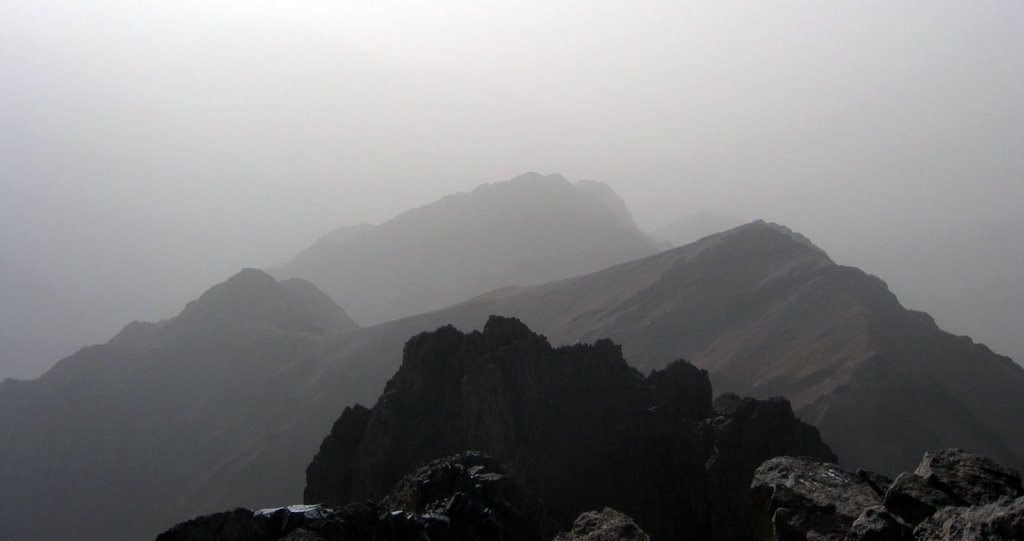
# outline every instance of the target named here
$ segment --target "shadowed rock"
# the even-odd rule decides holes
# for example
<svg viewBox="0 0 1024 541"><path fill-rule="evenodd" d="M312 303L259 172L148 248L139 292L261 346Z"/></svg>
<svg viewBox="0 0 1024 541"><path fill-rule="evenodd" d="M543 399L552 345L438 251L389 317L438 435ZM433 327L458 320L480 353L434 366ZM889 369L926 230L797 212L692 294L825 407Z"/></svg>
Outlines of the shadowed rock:
<svg viewBox="0 0 1024 541"><path fill-rule="evenodd" d="M883 480L870 472L848 473L831 464L801 458L781 457L766 461L755 473L752 489L755 501L755 539L775 541L821 539L852 541L962 540L1024 539L1024 493L1018 473L991 460L960 449L928 451L914 473L902 473L890 484L880 505L877 487Z"/></svg>
<svg viewBox="0 0 1024 541"><path fill-rule="evenodd" d="M618 346L609 341L555 348L516 319L491 317L482 332L463 333L449 326L411 338L405 346L402 365L368 415L360 408L346 409L307 470L306 501L333 504L382 496L411 465L465 449L480 449L506 464L534 486L554 518L565 527L582 511L610 506L628 514L655 539L693 538L700 539L745 536L749 530L750 501L747 492L754 467L775 454L799 453L835 460L814 429L796 419L786 400L762 401L725 396L713 407L707 373L680 361L646 378L627 365Z"/></svg>
<svg viewBox="0 0 1024 541"><path fill-rule="evenodd" d="M775 539L779 541L810 539L830 539L841 540L865 507L879 505L880 498L870 484L859 476L843 470L835 464L808 458L778 457L767 461L755 470L751 488L755 502L754 529L758 539Z"/></svg>
<svg viewBox="0 0 1024 541"><path fill-rule="evenodd" d="M433 461L416 469L398 482L393 491L378 502L354 503L335 508L310 505L252 511L241 509L200 517L178 525L158 537L158 541L212 540L225 541L275 541L281 539L297 541L420 541L427 539L438 541L539 541L551 538L555 525L546 518L536 497L529 487L487 456L474 452L465 452L457 455Z"/></svg>
<svg viewBox="0 0 1024 541"><path fill-rule="evenodd" d="M606 508L600 512L594 511L583 513L577 518L569 532L562 532L553 541L649 541L649 537L630 517L610 508Z"/></svg>

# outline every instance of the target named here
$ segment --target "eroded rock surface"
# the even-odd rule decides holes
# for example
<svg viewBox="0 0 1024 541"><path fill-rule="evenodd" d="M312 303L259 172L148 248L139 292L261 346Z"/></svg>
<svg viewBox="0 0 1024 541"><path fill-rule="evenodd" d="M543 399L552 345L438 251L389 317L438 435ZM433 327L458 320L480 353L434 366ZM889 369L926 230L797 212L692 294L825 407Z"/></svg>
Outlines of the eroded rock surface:
<svg viewBox="0 0 1024 541"><path fill-rule="evenodd" d="M829 463L801 458L781 457L767 461L757 469L751 486L755 501L755 539L776 541L813 539L855 541L1024 539L1024 494L1019 473L987 458L959 449L928 451L914 473L902 473L888 487L882 497L879 488L887 483L887 479L868 472L848 473Z"/></svg>
<svg viewBox="0 0 1024 541"><path fill-rule="evenodd" d="M570 531L560 533L553 541L649 541L649 536L634 522L632 518L611 508L606 508L601 511L592 511L581 514L574 523Z"/></svg>
<svg viewBox="0 0 1024 541"><path fill-rule="evenodd" d="M242 509L200 517L178 525L158 537L158 541L212 540L225 541L275 541L281 539L292 541L420 541L427 539L438 541L536 541L550 539L556 527L546 517L533 491L489 457L477 452L466 452L424 464L402 479L391 492L378 502L369 501L337 507L309 505L254 511Z"/></svg>
<svg viewBox="0 0 1024 541"><path fill-rule="evenodd" d="M620 347L609 341L555 348L516 319L492 317L481 332L463 333L449 326L411 338L405 346L402 365L373 409L346 409L307 470L306 502L338 505L348 501L381 498L405 472L419 463L466 449L480 449L515 471L530 483L563 529L583 511L611 507L626 513L654 539L700 539L741 538L749 535L751 505L748 490L753 470L765 459L785 453L836 459L814 429L795 418L788 402L781 399L762 401L725 395L713 404L708 373L680 360L645 378L624 362Z"/></svg>

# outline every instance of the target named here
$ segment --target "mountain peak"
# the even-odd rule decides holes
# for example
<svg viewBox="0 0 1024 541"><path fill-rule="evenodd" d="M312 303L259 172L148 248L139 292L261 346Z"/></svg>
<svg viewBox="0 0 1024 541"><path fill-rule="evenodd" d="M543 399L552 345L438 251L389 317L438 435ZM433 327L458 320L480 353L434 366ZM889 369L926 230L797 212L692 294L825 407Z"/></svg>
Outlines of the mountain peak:
<svg viewBox="0 0 1024 541"><path fill-rule="evenodd" d="M792 243L798 244L804 248L805 255L809 255L824 262L833 263L826 252L814 244L805 236L784 225L759 219L748 223L705 238L692 244L699 245L707 243L726 243L730 242L740 245L750 242L758 243L764 248L772 247L779 248L787 247L792 248Z"/></svg>
<svg viewBox="0 0 1024 541"><path fill-rule="evenodd" d="M313 285L303 280L295 279L280 282L262 270L253 268L245 268L225 281L212 287L196 300L189 303L175 322L216 319L247 325L265 325L287 330L314 332L340 330L356 326L340 307Z"/></svg>
<svg viewBox="0 0 1024 541"><path fill-rule="evenodd" d="M659 252L660 246L636 227L623 201L608 186L591 181L571 182L561 175L528 172L506 181L483 184L470 191L448 195L430 204L411 209L383 223L362 230L342 242L320 242L307 249L274 274L280 278L299 277L310 280L353 314L362 324L373 324L442 308L501 287L536 284L572 277Z"/></svg>
<svg viewBox="0 0 1024 541"><path fill-rule="evenodd" d="M533 171L529 171L515 177L505 182L512 183L556 183L568 185L572 185L565 177L558 173L553 173L546 175Z"/></svg>

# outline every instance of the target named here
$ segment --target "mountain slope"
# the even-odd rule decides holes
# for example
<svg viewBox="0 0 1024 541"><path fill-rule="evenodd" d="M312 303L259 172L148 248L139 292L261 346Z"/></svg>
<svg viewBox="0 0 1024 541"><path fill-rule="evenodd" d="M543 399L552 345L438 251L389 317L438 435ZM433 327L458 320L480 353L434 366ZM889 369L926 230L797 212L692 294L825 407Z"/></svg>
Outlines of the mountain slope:
<svg viewBox="0 0 1024 541"><path fill-rule="evenodd" d="M509 181L483 185L470 192L450 195L432 204L408 211L381 225L342 228L325 236L273 274L280 277L299 277L309 280L331 296L361 323L377 323L447 306L501 286L537 284L581 274L657 252L659 246L638 230L624 203L608 186L587 180L574 184L557 174L545 176L529 172Z"/></svg>
<svg viewBox="0 0 1024 541"><path fill-rule="evenodd" d="M242 273L261 285L238 296L213 289L176 319L159 324L132 324L106 345L83 349L37 381L0 383L0 539L109 538L104 525L112 513L131 512L131 529L114 538L154 534L189 516L238 506L261 507L301 499L303 469L341 411L354 403L372 404L401 363L404 342L411 336L451 324L463 330L481 329L490 314L515 316L557 345L610 338L621 345L626 362L647 372L682 357L707 370L717 389L762 397L785 395L803 419L816 425L844 464L887 472L909 468L926 448L961 446L1019 468L1024 462L1024 370L981 345L943 332L924 314L904 309L880 280L851 267L838 266L803 237L780 226L755 222L686 246L582 276L533 287L507 287L445 309L358 330L309 285L287 286L254 271ZM46 519L54 506L67 510L68 521ZM47 531L16 530L45 523Z"/></svg>
<svg viewBox="0 0 1024 541"><path fill-rule="evenodd" d="M247 269L205 293L175 318L156 324L132 323L105 345L88 347L63 360L37 381L8 380L0 384L0 539L140 538L153 534L175 520L226 500L275 498L284 479L275 479L273 472L265 472L265 479L227 483L213 490L196 488L215 472L231 472L249 460L280 421L285 396L309 374L310 358L328 334L351 332L357 328L342 310L311 284L297 280L278 282L262 271ZM309 458L298 456L296 469ZM301 479L292 482L301 489Z"/></svg>
<svg viewBox="0 0 1024 541"><path fill-rule="evenodd" d="M586 342L606 336L623 345L624 354L631 364L645 370L661 367L672 358L684 358L708 370L717 388L759 397L786 395L804 418L817 426L845 463L888 472L911 466L924 449L962 445L1020 467L1024 460L1024 369L980 344L942 332L926 314L904 309L881 281L854 268L836 265L807 239L780 226L755 222L674 250L584 276L531 288L507 288L405 324L412 329L444 321L474 329L489 313L512 314L558 343Z"/></svg>

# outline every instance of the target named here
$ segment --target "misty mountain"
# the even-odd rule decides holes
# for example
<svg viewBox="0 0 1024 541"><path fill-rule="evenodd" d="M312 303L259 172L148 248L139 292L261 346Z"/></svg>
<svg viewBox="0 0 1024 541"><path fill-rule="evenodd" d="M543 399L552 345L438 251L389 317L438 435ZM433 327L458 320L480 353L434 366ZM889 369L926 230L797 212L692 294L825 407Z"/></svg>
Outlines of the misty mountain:
<svg viewBox="0 0 1024 541"><path fill-rule="evenodd" d="M326 336L356 330L354 322L324 294L302 280L279 282L263 272L249 268L203 294L176 317L156 324L133 322L105 345L88 347L63 360L35 381L6 380L0 386L0 539L138 539L154 534L178 517L205 509L209 502L229 500L259 501L261 484L222 484L211 474L235 471L266 450L265 438L298 413L288 408L287 397L302 385L311 358ZM283 463L293 460L300 471L309 458L306 453L274 456ZM261 474L272 479L278 474L270 469Z"/></svg>
<svg viewBox="0 0 1024 541"><path fill-rule="evenodd" d="M443 321L470 329L490 313L512 314L558 343L588 342L604 336L622 344L627 361L643 370L659 368L669 359L682 357L709 371L716 388L757 397L781 395L791 400L799 416L817 426L844 464L887 472L911 467L923 451L934 447L963 446L1018 467L1024 463L1024 369L973 340L942 331L927 314L905 309L880 279L852 267L837 265L806 238L778 225L755 222L676 249L581 277L530 288L507 288L422 318L427 321L411 323L410 327L427 327Z"/></svg>
<svg viewBox="0 0 1024 541"><path fill-rule="evenodd" d="M360 323L377 323L448 306L494 289L510 285L532 285L582 274L658 252L660 245L638 230L624 202L607 185L590 181L571 183L562 176L528 173L508 181L483 185L470 192L450 195L431 204L408 211L380 225L343 227L324 235L285 266L272 272L279 277L298 277L311 281L332 297Z"/></svg>
<svg viewBox="0 0 1024 541"><path fill-rule="evenodd" d="M106 538L111 515L130 513L122 537L155 534L190 516L241 506L256 508L300 501L304 469L342 410L355 403L372 404L400 364L407 338L450 324L465 330L481 328L491 313L515 316L558 346L609 337L621 345L625 361L646 372L681 357L708 371L716 389L761 397L784 395L803 419L815 425L844 464L891 472L910 467L925 449L958 445L1018 467L1023 464L1024 370L967 338L944 333L924 314L904 309L879 279L853 268L836 265L807 239L778 225L754 223L688 245L585 275L532 287L506 287L445 309L366 328L356 328L327 297L305 282L278 282L257 271L246 271L209 291L176 318L157 324L132 324L106 345L82 349L36 381L0 383L0 537L15 539ZM54 505L66 511L58 518L48 515Z"/></svg>

